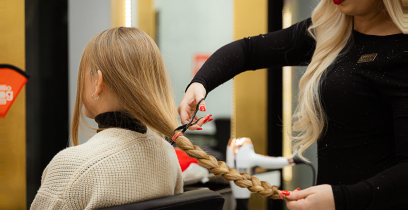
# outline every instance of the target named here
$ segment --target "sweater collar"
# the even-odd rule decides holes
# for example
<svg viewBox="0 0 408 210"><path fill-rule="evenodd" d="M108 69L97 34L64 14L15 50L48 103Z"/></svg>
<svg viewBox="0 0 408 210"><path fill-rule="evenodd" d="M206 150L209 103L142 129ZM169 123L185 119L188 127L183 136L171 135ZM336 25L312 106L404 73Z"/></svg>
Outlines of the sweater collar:
<svg viewBox="0 0 408 210"><path fill-rule="evenodd" d="M98 128L99 128L97 132L107 128L121 128L130 130L144 134L147 132L147 127L139 120L130 116L130 115L124 112L106 112L100 114L95 117L95 120L98 124Z"/></svg>

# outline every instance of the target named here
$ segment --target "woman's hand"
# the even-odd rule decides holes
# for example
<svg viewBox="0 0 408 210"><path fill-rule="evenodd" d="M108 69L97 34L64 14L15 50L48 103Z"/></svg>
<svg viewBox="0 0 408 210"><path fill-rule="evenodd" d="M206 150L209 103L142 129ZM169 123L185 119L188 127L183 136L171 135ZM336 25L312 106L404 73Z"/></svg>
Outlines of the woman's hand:
<svg viewBox="0 0 408 210"><path fill-rule="evenodd" d="M181 123L184 124L188 122L191 118L196 109L197 104L201 99L205 97L206 93L206 91L204 87L201 83L192 83L186 92L178 108L178 112L180 116L181 120ZM201 129L200 127L205 123L211 121L211 115L205 115L202 120L199 121L196 125L189 127L189 130L194 130ZM200 105L200 111L205 111L206 109L205 105L205 101L203 100ZM200 118L196 115L194 120L198 120Z"/></svg>
<svg viewBox="0 0 408 210"><path fill-rule="evenodd" d="M292 210L306 210L310 209L315 210L335 210L335 204L331 185L320 185L312 187L300 191L296 190L290 193L290 195L286 196L287 198L293 201L287 201L287 207Z"/></svg>

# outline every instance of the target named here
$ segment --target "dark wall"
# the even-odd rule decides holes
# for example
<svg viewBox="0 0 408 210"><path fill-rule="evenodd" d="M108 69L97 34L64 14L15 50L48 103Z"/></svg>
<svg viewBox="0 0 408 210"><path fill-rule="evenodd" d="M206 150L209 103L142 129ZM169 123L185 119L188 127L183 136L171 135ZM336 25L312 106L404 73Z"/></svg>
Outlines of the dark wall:
<svg viewBox="0 0 408 210"><path fill-rule="evenodd" d="M273 156L282 156L282 91L283 93L282 84L282 68L272 68L268 70L268 119L268 155ZM282 28L282 13L284 0L268 0L268 31L271 32L283 29ZM279 200L274 201L270 200L268 207L268 209L274 210L283 209L283 202ZM283 183L282 178L280 183Z"/></svg>
<svg viewBox="0 0 408 210"><path fill-rule="evenodd" d="M31 76L26 86L27 92L26 112L27 150L27 204L29 208L40 186L42 172L53 157L61 150L67 147L69 138L68 125L68 44L67 36L68 34L67 27L67 0L25 0L26 28L26 71Z"/></svg>
<svg viewBox="0 0 408 210"><path fill-rule="evenodd" d="M282 99L283 95L282 82L282 68L270 68L268 71L268 155L273 156L282 156ZM282 28L282 20L283 0L268 0L268 31L271 32L283 29Z"/></svg>

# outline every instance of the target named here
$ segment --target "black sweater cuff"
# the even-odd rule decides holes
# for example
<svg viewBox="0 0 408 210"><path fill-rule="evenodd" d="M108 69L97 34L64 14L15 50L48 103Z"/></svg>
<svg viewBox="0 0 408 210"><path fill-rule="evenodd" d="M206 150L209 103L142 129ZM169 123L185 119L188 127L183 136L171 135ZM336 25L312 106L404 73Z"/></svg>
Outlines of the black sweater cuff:
<svg viewBox="0 0 408 210"><path fill-rule="evenodd" d="M206 91L206 95L208 95L208 91L209 92L212 90L208 90L208 86L205 80L206 79L197 78L193 78L193 79L188 85L185 90L185 93L191 85L191 84L195 83L199 83L203 85Z"/></svg>
<svg viewBox="0 0 408 210"><path fill-rule="evenodd" d="M373 190L371 185L365 181L363 181L353 185L344 185L332 186L332 187L336 210L344 210L365 209L372 201L373 194Z"/></svg>

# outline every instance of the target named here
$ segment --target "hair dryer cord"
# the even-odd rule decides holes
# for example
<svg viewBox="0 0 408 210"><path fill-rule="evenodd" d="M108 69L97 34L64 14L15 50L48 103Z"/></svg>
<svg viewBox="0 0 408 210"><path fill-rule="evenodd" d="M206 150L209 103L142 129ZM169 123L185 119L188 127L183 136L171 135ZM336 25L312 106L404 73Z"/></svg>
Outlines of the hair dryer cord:
<svg viewBox="0 0 408 210"><path fill-rule="evenodd" d="M295 164L304 164L309 166L310 167L311 167L313 173L313 177L312 186L315 186L316 184L316 171L314 166L310 163L306 162L299 158L295 157L294 156L293 160Z"/></svg>

